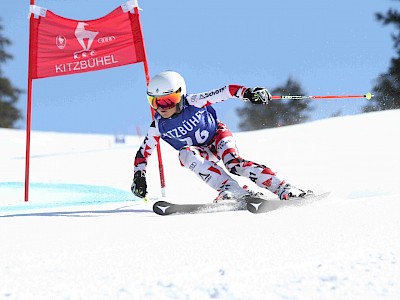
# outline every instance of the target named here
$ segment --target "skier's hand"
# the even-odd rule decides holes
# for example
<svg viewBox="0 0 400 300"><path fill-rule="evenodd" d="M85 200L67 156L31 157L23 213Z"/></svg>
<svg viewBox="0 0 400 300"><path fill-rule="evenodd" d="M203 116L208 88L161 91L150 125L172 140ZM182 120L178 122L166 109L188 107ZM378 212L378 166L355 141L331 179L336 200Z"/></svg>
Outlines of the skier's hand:
<svg viewBox="0 0 400 300"><path fill-rule="evenodd" d="M268 103L272 98L271 94L269 92L266 88L260 87L256 87L254 88L246 88L243 94L243 99L251 102L255 104L268 104Z"/></svg>
<svg viewBox="0 0 400 300"><path fill-rule="evenodd" d="M131 189L132 193L138 197L143 198L145 198L147 194L147 185L146 181L145 172L141 171L136 171L134 175L133 182L132 181Z"/></svg>

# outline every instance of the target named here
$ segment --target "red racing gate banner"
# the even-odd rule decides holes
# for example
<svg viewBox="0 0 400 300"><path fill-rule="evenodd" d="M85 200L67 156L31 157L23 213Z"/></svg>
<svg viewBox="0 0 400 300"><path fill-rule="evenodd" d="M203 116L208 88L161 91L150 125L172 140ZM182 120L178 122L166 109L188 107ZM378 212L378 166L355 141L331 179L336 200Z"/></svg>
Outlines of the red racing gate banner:
<svg viewBox="0 0 400 300"><path fill-rule="evenodd" d="M32 79L74 74L105 69L134 63L143 62L147 86L149 84L150 78L143 37L137 0L129 0L104 17L95 20L79 21L61 17L46 9L35 5L35 0L30 0L30 17L28 91L26 126L25 188L25 201L28 201L29 189L31 115L32 107ZM162 197L165 196L165 182L160 143L157 147ZM150 107L153 118L155 112Z"/></svg>
<svg viewBox="0 0 400 300"><path fill-rule="evenodd" d="M59 16L48 10L40 8L39 17L33 19L33 25L31 29L30 36L33 43L31 58L30 74L32 79L73 74L110 68L145 61L145 51L139 18L139 14L134 14L124 11L123 7L119 7L105 16L96 20L82 21L72 20Z"/></svg>

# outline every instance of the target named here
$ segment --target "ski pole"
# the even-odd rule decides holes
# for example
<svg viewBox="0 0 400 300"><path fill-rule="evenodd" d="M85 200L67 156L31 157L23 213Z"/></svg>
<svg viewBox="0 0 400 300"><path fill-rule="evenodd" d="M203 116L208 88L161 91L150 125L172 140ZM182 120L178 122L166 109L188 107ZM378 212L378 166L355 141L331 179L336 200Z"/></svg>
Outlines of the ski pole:
<svg viewBox="0 0 400 300"><path fill-rule="evenodd" d="M371 100L374 95L369 92L363 95L335 95L315 96L295 95L272 96L272 100L293 100L312 99L331 99L350 98L366 98L367 100Z"/></svg>

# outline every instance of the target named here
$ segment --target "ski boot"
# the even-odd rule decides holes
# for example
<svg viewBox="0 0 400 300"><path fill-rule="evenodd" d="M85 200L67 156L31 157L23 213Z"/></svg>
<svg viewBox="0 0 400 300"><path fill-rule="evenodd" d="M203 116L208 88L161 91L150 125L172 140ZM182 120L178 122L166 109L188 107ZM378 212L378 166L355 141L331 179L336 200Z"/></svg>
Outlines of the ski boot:
<svg viewBox="0 0 400 300"><path fill-rule="evenodd" d="M305 192L304 190L296 188L288 183L283 183L282 185L278 187L277 191L275 191L275 194L277 194L280 200L289 200L292 198L300 198L305 196L308 194L312 194L313 192L309 190L310 191Z"/></svg>
<svg viewBox="0 0 400 300"><path fill-rule="evenodd" d="M232 192L225 190L223 191L221 191L218 195L213 201L215 203L221 203L222 201L229 200L234 200Z"/></svg>
<svg viewBox="0 0 400 300"><path fill-rule="evenodd" d="M213 203L219 203L227 201L232 202L240 202L245 201L246 198L251 197L251 195L248 191L243 189L239 187L240 188L235 190L227 189L223 189L223 190L219 192L218 196L214 199Z"/></svg>
<svg viewBox="0 0 400 300"><path fill-rule="evenodd" d="M244 185L243 188L249 195L250 197L259 198L265 198L265 195L261 192L256 192L252 190L249 189L247 185Z"/></svg>

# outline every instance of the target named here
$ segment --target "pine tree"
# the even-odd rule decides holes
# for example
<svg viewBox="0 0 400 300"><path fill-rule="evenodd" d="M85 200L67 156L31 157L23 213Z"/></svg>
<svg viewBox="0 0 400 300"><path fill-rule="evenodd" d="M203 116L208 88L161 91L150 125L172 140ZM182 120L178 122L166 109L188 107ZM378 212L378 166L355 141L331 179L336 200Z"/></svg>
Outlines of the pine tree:
<svg viewBox="0 0 400 300"><path fill-rule="evenodd" d="M3 73L0 67L0 127L10 128L14 127L15 122L22 118L21 112L15 106L19 96L23 91L13 86L8 78L3 77ZM11 44L11 41L3 36L2 33L3 28L0 23L0 65L10 59L12 59L12 55L6 52L5 48Z"/></svg>
<svg viewBox="0 0 400 300"><path fill-rule="evenodd" d="M291 125L306 122L309 118L307 112L313 110L309 105L309 101L305 100L298 101L294 100L272 100L266 105L255 105L247 101L242 108L238 108L237 112L242 121L239 124L239 128L244 131L249 130L253 130ZM270 91L274 95L298 95L305 94L299 83L289 77L285 84Z"/></svg>
<svg viewBox="0 0 400 300"><path fill-rule="evenodd" d="M372 111L392 109L396 109L400 108L400 14L397 10L389 9L385 15L381 13L376 13L376 19L385 25L392 24L395 26L395 30L392 34L392 38L394 43L394 47L396 51L396 56L391 59L391 63L387 72L380 75L375 82L377 82L373 89L375 96L371 104L365 106L363 110L366 112Z"/></svg>

